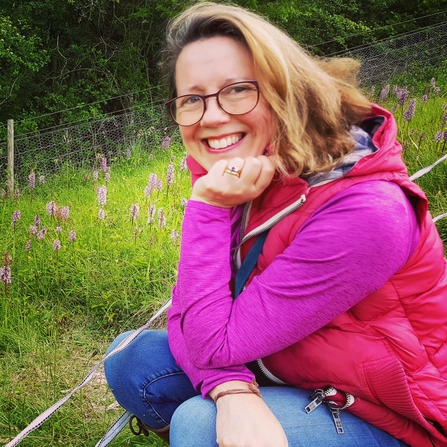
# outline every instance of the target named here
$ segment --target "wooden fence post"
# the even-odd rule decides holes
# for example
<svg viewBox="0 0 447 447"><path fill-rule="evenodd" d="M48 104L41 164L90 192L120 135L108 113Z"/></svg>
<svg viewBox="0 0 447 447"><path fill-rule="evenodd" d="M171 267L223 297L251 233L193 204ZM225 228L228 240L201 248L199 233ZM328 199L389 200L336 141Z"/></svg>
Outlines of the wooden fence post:
<svg viewBox="0 0 447 447"><path fill-rule="evenodd" d="M7 172L8 170L7 188L8 194L11 199L14 197L14 120L10 118L7 122L7 137L8 157L8 161Z"/></svg>

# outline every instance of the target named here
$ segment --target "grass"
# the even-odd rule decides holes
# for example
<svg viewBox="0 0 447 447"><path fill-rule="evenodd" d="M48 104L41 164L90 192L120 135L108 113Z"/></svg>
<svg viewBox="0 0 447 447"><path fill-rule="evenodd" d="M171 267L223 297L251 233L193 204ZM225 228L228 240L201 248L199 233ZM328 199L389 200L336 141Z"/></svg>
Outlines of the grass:
<svg viewBox="0 0 447 447"><path fill-rule="evenodd" d="M140 326L168 297L175 282L179 248L178 236L184 209L182 201L190 195L189 173L179 168L184 155L182 147L175 145L157 152L152 160L142 147L134 151L131 158L113 164L110 168L110 181L97 165L98 177L96 181L93 172L65 170L35 188L23 188L19 198L0 200L0 251L11 257L12 284L0 284L0 443L6 443L39 414L77 385L93 364L100 360L112 339L122 331ZM427 82L419 81L403 106L396 105L399 101L391 89L387 99L382 101L379 96L381 86L377 86L375 94L369 93L372 100L389 109L394 109L399 128L399 138L404 147L404 158L411 174L434 162L446 152L446 138L435 142L437 132L447 132L445 87L446 79L437 95ZM93 383L74 396L58 413L20 444L24 446L94 446L110 425L121 413L105 383L103 375L98 374ZM429 198L433 216L447 212L446 188L447 178L447 163L443 163L418 181ZM112 445L161 447L164 443L156 437L136 437L125 429ZM162 190L152 192L150 199L144 193L150 173L163 180ZM163 209L166 221L165 226L159 224L157 212L153 223L147 223L150 204ZM98 186L107 186L107 200L103 207L105 219L99 219ZM46 235L40 240L29 231L37 216L41 216L38 231L46 227ZM403 118L411 98L416 99L416 111L410 122ZM175 168L174 181L167 189L166 178L168 167L171 162ZM437 224L443 239L447 242L447 218ZM51 217L46 208L52 200L60 210ZM131 218L130 209L133 204L139 205L140 216ZM21 217L12 226L12 216L17 209ZM77 234L74 243L69 240L71 229ZM56 238L62 246L58 252L54 248ZM62 213L64 207L69 207L69 218ZM428 94L427 102L422 102L423 94ZM31 241L31 249L26 250L27 241ZM2 265L9 263L4 256Z"/></svg>

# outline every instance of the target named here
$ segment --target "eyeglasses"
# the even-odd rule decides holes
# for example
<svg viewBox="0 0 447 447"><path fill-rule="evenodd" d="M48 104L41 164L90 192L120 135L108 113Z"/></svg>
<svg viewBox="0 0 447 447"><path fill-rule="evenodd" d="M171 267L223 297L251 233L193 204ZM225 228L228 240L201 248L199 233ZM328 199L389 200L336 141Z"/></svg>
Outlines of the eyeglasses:
<svg viewBox="0 0 447 447"><path fill-rule="evenodd" d="M205 95L205 96L194 94L183 95L175 98L167 102L166 105L173 120L180 126L191 126L197 124L204 116L206 109L206 98L217 97L217 102L222 110L231 115L243 115L249 113L257 106L259 99L259 86L257 81L244 81L227 85L214 94Z"/></svg>

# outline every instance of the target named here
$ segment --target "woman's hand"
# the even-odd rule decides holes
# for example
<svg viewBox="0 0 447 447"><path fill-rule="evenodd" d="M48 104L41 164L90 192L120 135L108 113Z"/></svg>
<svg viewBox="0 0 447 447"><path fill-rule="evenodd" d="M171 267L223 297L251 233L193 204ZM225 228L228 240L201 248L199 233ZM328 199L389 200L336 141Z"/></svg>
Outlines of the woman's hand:
<svg viewBox="0 0 447 447"><path fill-rule="evenodd" d="M252 200L257 197L265 190L272 180L275 172L275 168L271 161L265 156L258 156L260 157L236 158L229 160L221 160L215 163L205 176L198 179L194 185L191 199L207 203L213 205L225 208L231 208L235 206ZM231 174L224 171L229 167L235 167L238 175Z"/></svg>
<svg viewBox="0 0 447 447"><path fill-rule="evenodd" d="M216 429L217 433L217 444L221 447L288 447L288 442L282 426L262 399L254 394L231 394L220 397L216 403L217 409ZM215 388L209 395L214 396L219 391L234 388L242 388L242 386L229 385L237 382L228 382ZM246 383L239 382L248 388Z"/></svg>

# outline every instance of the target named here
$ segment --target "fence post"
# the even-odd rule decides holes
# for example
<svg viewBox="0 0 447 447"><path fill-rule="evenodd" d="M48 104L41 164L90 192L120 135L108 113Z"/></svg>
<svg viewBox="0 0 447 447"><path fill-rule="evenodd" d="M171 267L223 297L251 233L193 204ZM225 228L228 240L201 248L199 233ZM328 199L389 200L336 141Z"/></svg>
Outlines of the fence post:
<svg viewBox="0 0 447 447"><path fill-rule="evenodd" d="M7 168L8 174L8 178L6 182L8 194L11 199L14 197L14 120L10 118L7 122L7 136L8 158L8 164Z"/></svg>

